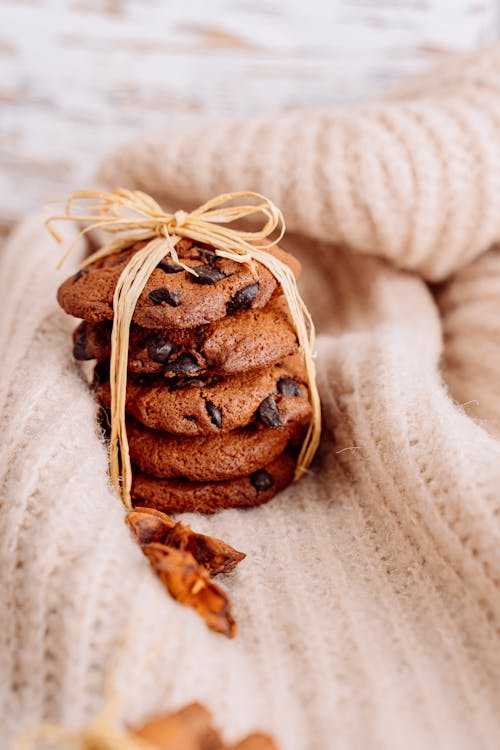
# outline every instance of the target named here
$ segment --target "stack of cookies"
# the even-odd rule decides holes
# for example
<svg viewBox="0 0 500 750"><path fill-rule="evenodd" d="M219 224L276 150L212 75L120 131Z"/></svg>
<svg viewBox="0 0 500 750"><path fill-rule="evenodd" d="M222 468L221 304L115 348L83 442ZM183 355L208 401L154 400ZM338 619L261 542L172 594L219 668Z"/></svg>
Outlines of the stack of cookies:
<svg viewBox="0 0 500 750"><path fill-rule="evenodd" d="M275 277L259 262L251 266L217 256L213 248L182 239L176 247L180 261L196 271L196 276L166 257L151 275L137 303L130 332L126 408L129 445L134 474L132 496L135 503L170 513L192 511L211 513L221 508L252 506L266 502L292 480L298 451L311 417L305 374L287 305ZM66 312L83 320L74 333L74 357L79 360L97 360L92 383L98 399L105 409L110 407L109 364L114 291L125 262L146 243L142 242L93 263L63 283L58 292L58 301ZM277 247L269 251L299 274L301 266L291 255Z"/></svg>

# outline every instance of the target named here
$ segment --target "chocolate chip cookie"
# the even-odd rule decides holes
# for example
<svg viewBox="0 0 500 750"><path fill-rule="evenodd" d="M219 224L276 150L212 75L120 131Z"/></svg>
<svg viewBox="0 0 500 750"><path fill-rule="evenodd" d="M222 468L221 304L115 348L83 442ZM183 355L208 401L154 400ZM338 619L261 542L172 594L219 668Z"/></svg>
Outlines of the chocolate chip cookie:
<svg viewBox="0 0 500 750"><path fill-rule="evenodd" d="M167 513L197 512L209 514L225 508L239 508L256 506L267 502L283 489L292 481L295 468L295 458L286 451L269 463L247 476L216 482L190 482L182 480L173 480L159 479L151 475L138 472L134 472L132 495L135 504L157 509Z"/></svg>
<svg viewBox="0 0 500 750"><path fill-rule="evenodd" d="M147 428L131 418L127 420L127 429L131 461L143 472L165 479L178 478L197 482L218 481L249 475L273 460L284 451L288 445L300 442L310 421L308 416L290 420L287 424L277 428L260 426L254 426L215 435L192 437L179 437Z"/></svg>
<svg viewBox="0 0 500 750"><path fill-rule="evenodd" d="M213 373L228 375L268 366L280 361L297 349L297 338L289 317L285 298L281 295L272 299L264 309L242 311L211 324L193 328L176 328L154 331L135 325L131 325L128 368L131 373L164 373L167 377L181 374L193 376L198 374ZM73 354L77 360L95 359L102 361L109 359L111 352L111 321L93 324L83 321L73 333Z"/></svg>
<svg viewBox="0 0 500 750"><path fill-rule="evenodd" d="M137 382L142 376L129 376L127 384L126 412L148 427L179 435L199 435L231 431L254 422L269 427L279 428L296 419L306 419L311 413L303 365L299 355L291 355L281 364L227 378L214 377L191 377L184 380L166 381L161 375L155 384L143 386ZM95 379L94 388L101 405L110 408L110 391L109 382L101 383L99 376Z"/></svg>
<svg viewBox="0 0 500 750"><path fill-rule="evenodd" d="M248 309L259 309L265 306L277 291L278 283L268 269L258 262L248 265L217 256L213 248L198 245L189 240L181 240L176 247L179 257L183 263L196 271L196 276L189 273L166 257L155 269L148 280L135 308L133 322L142 327L155 329L182 328L204 325ZM89 322L99 322L113 319L113 294L124 263L147 243L138 241L130 248L96 261L64 282L58 290L58 302L66 312ZM298 277L300 265L296 259L279 247L272 247L268 252L288 265Z"/></svg>
<svg viewBox="0 0 500 750"><path fill-rule="evenodd" d="M169 512L199 511L208 514L225 507L248 507L266 502L293 480L296 456L312 416L302 359L298 352L297 336L281 288L264 264L241 264L216 255L214 248L184 239L177 246L179 261L195 271L194 275L166 256L152 273L136 305L130 330L126 404L129 451L134 466L132 496L142 504ZM93 386L104 411L110 407L109 367L115 286L126 264L146 243L138 242L126 249L95 262L66 281L58 291L58 301L68 313L84 319L74 333L74 357L79 360L96 359ZM301 264L278 247L268 251L286 263L298 277Z"/></svg>

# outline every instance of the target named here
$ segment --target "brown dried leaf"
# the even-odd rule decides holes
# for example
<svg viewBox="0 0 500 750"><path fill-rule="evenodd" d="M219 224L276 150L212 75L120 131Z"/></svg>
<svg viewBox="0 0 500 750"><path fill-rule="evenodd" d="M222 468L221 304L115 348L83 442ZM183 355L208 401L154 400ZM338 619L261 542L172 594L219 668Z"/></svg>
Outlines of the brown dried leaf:
<svg viewBox="0 0 500 750"><path fill-rule="evenodd" d="M236 635L236 624L232 615L228 598L224 591L211 581L209 575L204 566L200 565L189 551L166 546L160 543L156 542L142 546L143 552L148 558L152 567L167 587L173 598L182 603L195 609L211 629L232 638Z"/></svg>
<svg viewBox="0 0 500 750"><path fill-rule="evenodd" d="M236 550L221 540L194 532L189 526L173 521L168 515L153 509L139 507L128 513L126 519L129 526L141 546L153 543L160 543L169 547L190 551L197 562L205 566L211 576L232 571L236 566L246 555Z"/></svg>
<svg viewBox="0 0 500 750"><path fill-rule="evenodd" d="M277 745L270 736L258 733L251 734L238 743L229 746L224 744L220 735L213 725L213 720L209 711L201 703L193 703L174 713L154 718L142 726L133 730L133 734L145 740L160 750L279 750Z"/></svg>
<svg viewBox="0 0 500 750"><path fill-rule="evenodd" d="M167 515L159 511L148 508L137 508L128 512L126 516L126 521L135 537L138 542L141 546L155 542L164 543L168 534L176 525L174 521Z"/></svg>

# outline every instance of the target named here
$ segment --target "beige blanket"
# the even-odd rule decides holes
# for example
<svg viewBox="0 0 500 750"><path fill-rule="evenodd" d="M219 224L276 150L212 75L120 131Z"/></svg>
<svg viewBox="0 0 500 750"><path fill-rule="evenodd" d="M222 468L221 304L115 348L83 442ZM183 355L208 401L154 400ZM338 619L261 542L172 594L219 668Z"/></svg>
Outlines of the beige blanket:
<svg viewBox="0 0 500 750"><path fill-rule="evenodd" d="M4 747L19 729L46 717L80 727L100 705L105 677L120 702L121 715L131 722L197 698L212 708L219 724L234 738L258 726L275 734L286 750L462 750L500 747L500 251L488 248L500 238L500 51L495 49L408 84L388 99L354 110L289 114L276 121L212 122L161 133L120 150L101 168L100 181L149 191L166 204L186 208L225 190L254 189L267 194L283 208L291 234L283 245L299 253L304 265L303 292L317 323L319 380L325 419L322 445L312 473L263 508L186 519L199 530L222 537L249 556L226 581L241 631L232 643L209 631L194 613L169 600L124 526L121 505L108 487L105 452L94 427L95 405L70 355L69 322L54 302L57 283L74 269L75 259L59 274L53 270L58 251L36 217L13 233L1 256L1 524L0 701Z"/></svg>

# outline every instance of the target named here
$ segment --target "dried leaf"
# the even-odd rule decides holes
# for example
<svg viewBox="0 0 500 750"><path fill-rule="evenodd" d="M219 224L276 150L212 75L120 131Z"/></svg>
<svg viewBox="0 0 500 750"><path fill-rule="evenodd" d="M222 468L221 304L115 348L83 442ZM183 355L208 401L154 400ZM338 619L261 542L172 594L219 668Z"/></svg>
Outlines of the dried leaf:
<svg viewBox="0 0 500 750"><path fill-rule="evenodd" d="M270 736L259 733L252 734L234 745L225 745L218 731L214 728L211 714L201 703L193 703L174 713L154 718L139 728L133 730L133 734L146 741L160 750L279 750L277 745Z"/></svg>
<svg viewBox="0 0 500 750"><path fill-rule="evenodd" d="M232 615L227 595L217 585L212 582L208 573L204 566L200 565L189 551L166 546L160 543L156 542L142 546L143 552L148 558L152 567L164 583L173 597L178 601L195 609L205 621L210 629L223 634L230 638L236 636L236 624Z"/></svg>
<svg viewBox="0 0 500 750"><path fill-rule="evenodd" d="M167 515L159 511L148 508L137 508L132 511L129 511L126 516L126 521L140 546L155 542L163 543L169 533L176 525L174 521Z"/></svg>
<svg viewBox="0 0 500 750"><path fill-rule="evenodd" d="M190 552L198 563L204 565L211 576L232 571L240 561L244 559L246 555L236 550L221 540L194 532L189 526L174 521L165 514L153 509L141 507L129 512L126 517L127 522L139 543L142 546L152 543L158 543L181 550L186 550Z"/></svg>

